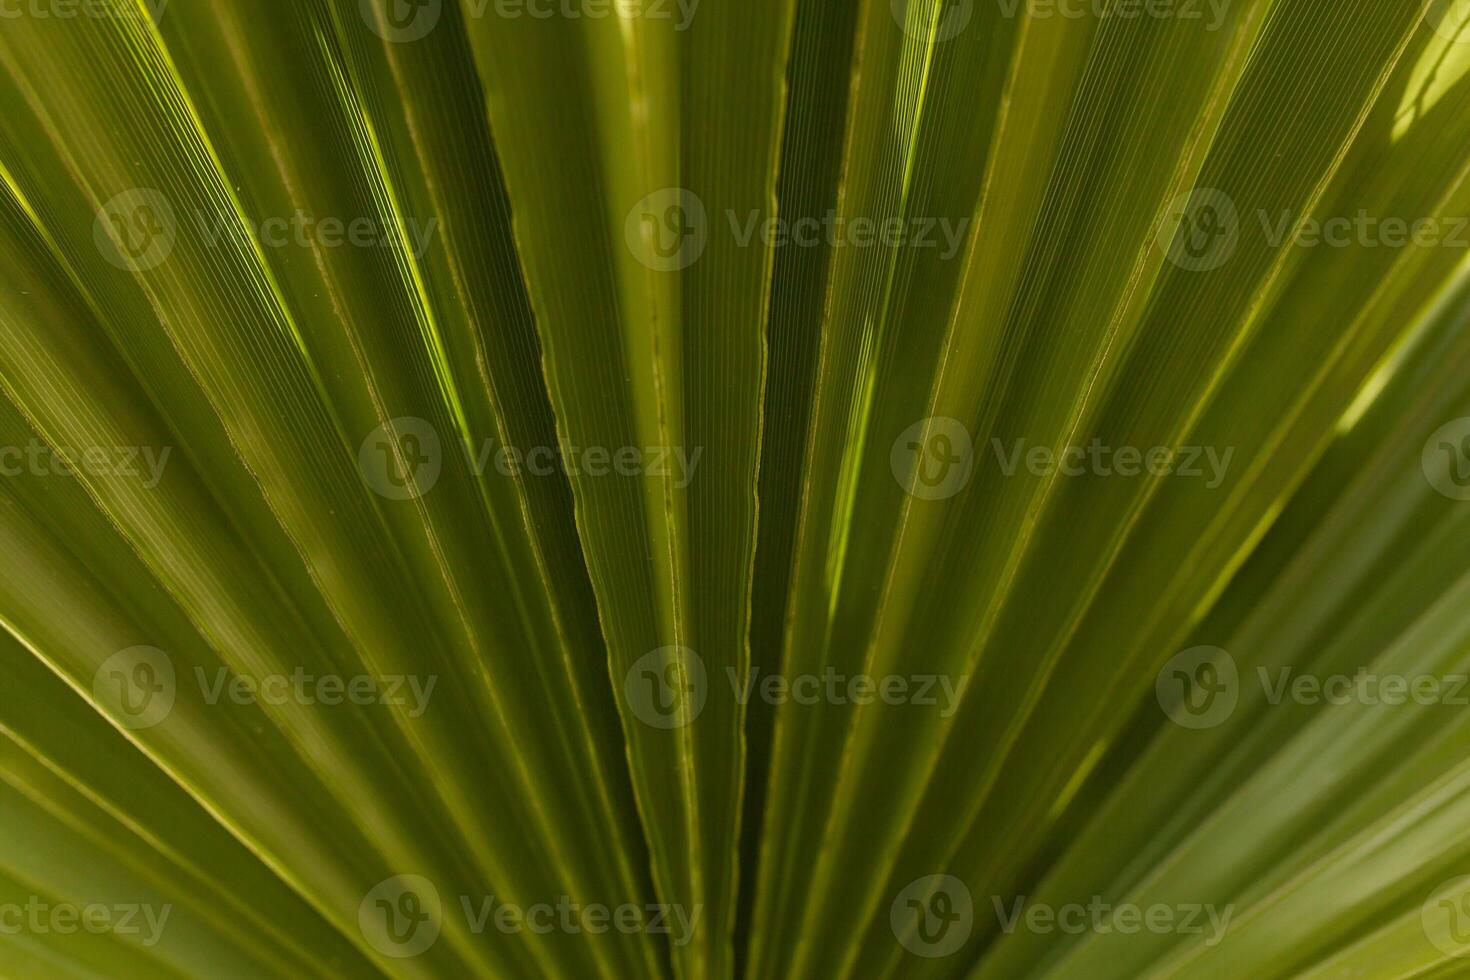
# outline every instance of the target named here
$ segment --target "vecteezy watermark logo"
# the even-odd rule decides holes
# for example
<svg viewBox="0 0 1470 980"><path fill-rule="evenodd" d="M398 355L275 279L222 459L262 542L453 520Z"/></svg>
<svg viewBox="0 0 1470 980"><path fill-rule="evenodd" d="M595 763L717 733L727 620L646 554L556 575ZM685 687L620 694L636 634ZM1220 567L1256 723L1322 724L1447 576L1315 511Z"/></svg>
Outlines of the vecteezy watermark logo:
<svg viewBox="0 0 1470 980"><path fill-rule="evenodd" d="M360 0L359 7L363 20L379 36L392 43L404 43L418 40L426 36L438 23L442 13L443 0Z"/></svg>
<svg viewBox="0 0 1470 980"><path fill-rule="evenodd" d="M476 477L485 477L492 468L502 476L544 478L562 475L570 479L612 477L670 479L679 490L691 485L703 454L703 447L635 446L610 447L562 444L524 449L489 438L476 443L470 439L451 442L462 449L466 465ZM442 446L436 430L428 421L414 417L399 417L374 429L359 448L359 466L364 479L375 492L391 499L411 499L425 495L436 485L442 471ZM4 474L4 450L0 448L0 474Z"/></svg>
<svg viewBox="0 0 1470 980"><path fill-rule="evenodd" d="M1226 650L1211 646L1198 646L1180 652L1167 662L1156 678L1156 695L1160 705L1171 720L1183 727L1191 729L1206 729L1215 727L1227 720L1235 710L1240 694L1239 674L1235 661Z"/></svg>
<svg viewBox="0 0 1470 980"><path fill-rule="evenodd" d="M544 20L559 18L570 20L600 20L615 16L626 20L673 21L673 31L684 32L692 25L700 0L463 0L466 16L476 19L492 14L497 18L511 20L527 19Z"/></svg>
<svg viewBox="0 0 1470 980"><path fill-rule="evenodd" d="M443 911L440 896L432 881L420 875L402 874L385 879L368 892L359 906L358 923L364 939L378 952L391 958L409 958L423 953L435 943L442 929Z"/></svg>
<svg viewBox="0 0 1470 980"><path fill-rule="evenodd" d="M1299 215L1288 208L1274 211L1258 207L1248 228L1253 237L1259 229L1260 240L1271 249L1295 248L1368 249L1442 248L1463 251L1470 250L1470 217L1462 215L1429 215L1413 217L1374 214L1362 207L1352 214L1322 215ZM1214 270L1231 259L1246 228L1230 199L1219 191L1194 191L1177 199L1159 226L1157 242L1174 264L1192 271Z"/></svg>
<svg viewBox="0 0 1470 980"><path fill-rule="evenodd" d="M478 896L460 895L460 904L471 934L480 935L492 926L501 933L514 935L526 931L540 935L556 932L571 934L603 934L612 929L624 934L644 933L669 936L674 947L682 947L693 941L704 906L699 903L690 908L680 904L651 903L644 905L625 903L613 906L601 903L582 903L567 895L559 896L555 902L539 902L528 905L501 901L492 895Z"/></svg>
<svg viewBox="0 0 1470 980"><path fill-rule="evenodd" d="M1464 216L1438 215L1409 218L1392 215L1376 215L1361 207L1356 213L1324 217L1312 216L1297 217L1289 208L1275 213L1260 208L1256 213L1263 239L1273 249L1289 246L1306 249L1322 247L1341 249L1354 247L1400 249L1412 246L1422 248L1470 249L1470 219Z"/></svg>
<svg viewBox="0 0 1470 980"><path fill-rule="evenodd" d="M359 467L368 486L383 497L394 500L408 500L418 498L431 490L439 478L442 467L442 452L437 431L428 421L415 417L405 416L393 419L375 428L362 443L359 453Z"/></svg>
<svg viewBox="0 0 1470 980"><path fill-rule="evenodd" d="M97 212L93 228L94 243L102 257L116 267L129 271L147 271L156 267L166 260L175 243L177 228L174 210L166 197L159 191L148 188L131 188L111 197Z"/></svg>
<svg viewBox="0 0 1470 980"><path fill-rule="evenodd" d="M380 215L323 216L297 208L293 213L259 218L222 210L197 210L178 215L164 194L150 189L131 189L113 197L97 213L93 235L99 251L110 263L131 271L145 271L162 263L176 246L181 232L206 248L281 249L291 247L315 250L335 249L348 246L361 249L386 249L402 246L417 260L425 254L440 226L439 217L431 216L426 220L410 215L393 222Z"/></svg>
<svg viewBox="0 0 1470 980"><path fill-rule="evenodd" d="M1452 499L1470 500L1470 416L1449 422L1436 431L1424 445L1421 462L1426 479L1437 492Z"/></svg>
<svg viewBox="0 0 1470 980"><path fill-rule="evenodd" d="M1027 446L1026 439L1018 439L1008 448L1000 438L992 438L991 445L1001 472L1009 478L1023 468L1035 477L1047 477L1056 474L1068 477L1077 477L1089 474L1102 477L1134 477L1143 474L1158 477L1207 478L1204 487L1213 491L1223 484L1236 451L1232 446L1222 451L1212 446L1154 446L1146 449L1134 446L1110 446L1095 436L1087 445L1071 445L1058 449L1043 445Z"/></svg>
<svg viewBox="0 0 1470 980"><path fill-rule="evenodd" d="M0 903L0 935L12 936L24 933L35 935L55 934L70 935L83 931L94 935L109 934L141 937L137 940L145 947L152 947L160 941L173 906L169 903L156 906L148 903L51 903L31 894L25 903Z"/></svg>
<svg viewBox="0 0 1470 980"><path fill-rule="evenodd" d="M1382 672L1363 665L1354 671L1323 674L1297 670L1291 666L1260 665L1249 676L1259 687L1264 702L1272 707L1284 704L1337 707L1353 705L1396 707L1406 705L1470 708L1470 673L1435 674ZM1196 647L1178 654L1160 673L1155 684L1160 704L1175 722L1190 729L1210 728L1222 723L1232 715L1247 678L1239 676L1233 658L1215 647Z"/></svg>
<svg viewBox="0 0 1470 980"><path fill-rule="evenodd" d="M157 647L139 645L122 650L105 659L94 674L92 688L94 698L98 704L110 709L120 724L129 729L138 730L155 726L167 718L175 703L177 688L175 669L169 656Z"/></svg>
<svg viewBox="0 0 1470 980"><path fill-rule="evenodd" d="M497 472L504 476L513 477L528 474L533 477L549 477L559 472L569 477L604 477L610 474L625 477L671 478L675 488L684 489L691 483L703 452L702 446L687 452L684 447L624 446L615 450L597 446L582 447L574 445L538 446L524 452L517 446L497 445L495 439L487 439L466 460L476 476L485 474L492 462Z"/></svg>
<svg viewBox="0 0 1470 980"><path fill-rule="evenodd" d="M160 23L169 0L143 0L141 11L126 3L109 3L104 0L0 0L0 20L16 19L27 17L38 20L68 20L83 18L96 20L133 18L145 12L155 25Z"/></svg>
<svg viewBox="0 0 1470 980"><path fill-rule="evenodd" d="M657 271L677 271L691 266L702 256L714 231L727 235L736 248L745 249L759 246L769 249L801 248L862 249L878 247L892 249L935 250L944 262L960 254L971 224L970 217L897 216L848 215L831 208L821 215L798 216L770 215L758 209L723 211L724 220L711 227L708 211L696 194L681 188L666 188L644 198L629 213L625 223L625 239L630 250L641 263Z"/></svg>
<svg viewBox="0 0 1470 980"><path fill-rule="evenodd" d="M1030 902L1023 894L1008 905L998 895L991 898L1001 930L1009 935L1021 927L1027 932L1044 935L1059 932L1070 935L1080 935L1090 932L1103 935L1115 932L1128 935L1144 932L1167 935L1204 936L1203 944L1208 947L1217 946L1224 938L1235 909L1233 904L1220 908L1213 904L1186 903L1175 905L1160 903L1144 906L1128 903L1114 905L1095 894L1087 904L1069 903L1058 906Z"/></svg>
<svg viewBox="0 0 1470 980"><path fill-rule="evenodd" d="M777 706L791 703L807 706L823 703L835 705L865 705L880 703L891 706L910 705L921 707L936 707L941 718L949 718L957 710L970 678L967 674L956 678L943 674L845 675L828 665L821 674L804 673L789 677L781 674L764 674L754 666L743 680L736 668L727 666L725 670L735 701L744 706L754 697L767 704Z"/></svg>
<svg viewBox="0 0 1470 980"><path fill-rule="evenodd" d="M657 649L642 656L627 671L624 682L624 696L630 711L643 723L658 729L678 729L693 723L704 709L708 693L707 673L701 657L693 651L679 646L670 646Z"/></svg>
<svg viewBox="0 0 1470 980"><path fill-rule="evenodd" d="M674 946L683 947L694 939L703 910L702 905L620 903L616 905L582 902L568 895L527 905L505 901L494 895L459 894L455 914L463 916L465 928L477 937L492 929L505 935L562 933L600 935L615 930L626 935L641 933L668 936ZM446 911L434 883L420 875L398 875L377 884L364 898L359 909L359 927L370 946L389 957L407 958L426 952L440 936Z"/></svg>
<svg viewBox="0 0 1470 980"><path fill-rule="evenodd" d="M264 704L274 706L293 704L305 706L350 704L358 706L380 705L405 708L409 718L418 720L426 711L438 679L437 675L359 674L348 676L337 674L315 675L298 666L290 673L270 673L259 677L243 674L232 674L227 667L215 668L212 676L202 667L194 667L194 674L204 702L214 706L224 699L235 704Z"/></svg>
<svg viewBox="0 0 1470 980"><path fill-rule="evenodd" d="M296 247L307 249L334 249L346 246L364 249L386 249L402 243L416 260L423 256L439 226L438 216L431 216L425 221L410 215L395 225L377 216L359 215L350 218L322 216L299 209L288 215L277 215L258 220L234 213L195 211L192 221L201 242L208 248L219 248L222 243L238 248L247 248L253 244L265 249Z"/></svg>
<svg viewBox="0 0 1470 980"><path fill-rule="evenodd" d="M941 261L949 261L961 252L971 221L968 216L956 220L946 217L891 215L885 218L845 215L831 208L820 217L811 215L792 218L779 215L762 218L760 210L749 210L742 215L730 208L725 214L730 233L738 247L747 248L757 241L772 249L789 247L810 248L824 246L834 249L884 247L892 249L938 250Z"/></svg>
<svg viewBox="0 0 1470 980"><path fill-rule="evenodd" d="M506 20L602 20L614 17L626 20L670 21L676 33L686 31L691 26L701 0L461 0L459 10L466 19L477 20L490 16ZM444 0L359 0L362 16L371 29L390 42L399 43L415 41L429 34L440 20Z"/></svg>
<svg viewBox="0 0 1470 980"><path fill-rule="evenodd" d="M943 42L958 36L970 22L974 11L974 0L890 0L892 14L896 22L905 33L917 40L927 42L932 39L935 43Z"/></svg>
<svg viewBox="0 0 1470 980"><path fill-rule="evenodd" d="M1190 21L1206 21L1203 29L1207 32L1217 32L1224 24L1230 0L1012 0L1011 0L998 0L1002 15L1008 19L1014 19L1024 4L1026 16L1037 19L1059 18L1078 21L1084 18L1130 20L1142 19Z"/></svg>
<svg viewBox="0 0 1470 980"><path fill-rule="evenodd" d="M80 473L94 477L138 479L144 489L153 489L159 485L173 447L122 446L52 447L34 437L26 446L0 446L0 476L11 478L25 476L42 478L52 476L70 477Z"/></svg>
<svg viewBox="0 0 1470 980"><path fill-rule="evenodd" d="M895 935L904 948L917 955L928 958L937 958L951 955L960 949L968 939L973 927L973 903L971 893L962 880L948 874L936 874L920 878L907 885L895 898L890 908L890 924Z"/></svg>
<svg viewBox="0 0 1470 980"><path fill-rule="evenodd" d="M1426 0L1424 7L1425 18L1437 33L1452 41L1462 43L1470 42L1470 0Z"/></svg>
<svg viewBox="0 0 1470 980"><path fill-rule="evenodd" d="M932 417L920 421L905 429L893 443L890 455L892 472L900 485L913 496L926 500L946 499L959 493L969 483L973 470L973 443L970 433L960 421L948 417Z"/></svg>
<svg viewBox="0 0 1470 980"><path fill-rule="evenodd" d="M703 454L703 447L625 446L616 448L562 444L524 449L489 438L475 444L473 440L459 441L468 469L479 478L487 475L492 468L502 476L544 478L560 475L575 479L615 476L631 478L669 479L680 490L691 484ZM426 420L403 416L375 429L360 447L359 462L364 479L374 491L393 499L409 499L427 494L437 482L442 468L441 444L436 430Z"/></svg>
<svg viewBox="0 0 1470 980"><path fill-rule="evenodd" d="M1290 665L1273 670L1263 665L1257 667L1256 673L1267 702L1274 706L1285 702L1313 706L1377 705L1398 706L1408 704L1423 706L1442 705L1462 708L1470 706L1470 674L1381 673L1361 666L1353 674L1339 673L1320 675L1306 672L1297 673Z"/></svg>
<svg viewBox="0 0 1470 980"><path fill-rule="evenodd" d="M697 195L683 188L669 187L654 192L641 199L628 213L625 223L625 239L629 248L640 263L656 272L671 272L687 268L702 256L708 242L708 216L703 202Z"/></svg>
<svg viewBox="0 0 1470 980"><path fill-rule="evenodd" d="M1156 243L1174 265L1189 271L1209 271L1220 267L1232 257L1238 245L1240 230L1239 214L1232 199L1222 191L1210 188L1197 188L1177 196L1164 211L1156 233Z"/></svg>
<svg viewBox="0 0 1470 980"><path fill-rule="evenodd" d="M1421 926L1426 936L1434 946L1447 955L1454 958L1470 957L1470 876L1461 876L1442 883L1426 898L1421 907Z"/></svg>

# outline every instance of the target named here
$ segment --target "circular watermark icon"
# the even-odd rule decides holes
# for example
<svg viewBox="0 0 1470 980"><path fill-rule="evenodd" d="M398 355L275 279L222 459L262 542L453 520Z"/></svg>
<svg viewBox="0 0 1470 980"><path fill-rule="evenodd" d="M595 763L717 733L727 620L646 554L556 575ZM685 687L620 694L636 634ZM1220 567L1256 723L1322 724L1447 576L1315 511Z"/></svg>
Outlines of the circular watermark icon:
<svg viewBox="0 0 1470 980"><path fill-rule="evenodd" d="M96 213L93 228L94 243L100 254L112 265L128 271L146 271L156 267L166 260L175 245L177 224L174 211L168 199L159 191L149 188L132 188L110 198Z"/></svg>
<svg viewBox="0 0 1470 980"><path fill-rule="evenodd" d="M97 703L111 710L120 724L129 729L138 730L155 726L167 718L175 703L177 692L176 672L170 657L162 650L151 646L141 645L127 648L108 657L93 674L92 692Z"/></svg>
<svg viewBox="0 0 1470 980"><path fill-rule="evenodd" d="M972 437L964 425L955 418L931 416L906 428L893 443L890 455L892 472L900 485L913 496L926 500L939 500L954 496L967 486L973 473L974 457Z"/></svg>
<svg viewBox="0 0 1470 980"><path fill-rule="evenodd" d="M373 430L360 446L359 465L364 479L370 488L383 497L395 500L415 499L429 492L438 481L442 468L442 452L437 432L429 422L419 417L404 416L390 420Z"/></svg>
<svg viewBox="0 0 1470 980"><path fill-rule="evenodd" d="M1424 4L1424 16L1435 32L1452 41L1462 43L1470 42L1470 0L1427 0Z"/></svg>
<svg viewBox="0 0 1470 980"><path fill-rule="evenodd" d="M655 271L670 272L687 268L702 256L708 241L708 218L706 208L698 196L684 188L668 187L654 192L641 199L629 212L625 222L625 239L629 248L640 263Z"/></svg>
<svg viewBox="0 0 1470 980"><path fill-rule="evenodd" d="M359 0L359 9L365 24L383 39L393 43L405 43L421 39L430 33L438 23L442 13L443 0Z"/></svg>
<svg viewBox="0 0 1470 980"><path fill-rule="evenodd" d="M895 898L890 908L890 923L895 936L904 948L920 957L935 958L948 956L958 951L968 939L973 927L973 901L969 888L958 878L944 873L921 877L907 885Z"/></svg>
<svg viewBox="0 0 1470 980"><path fill-rule="evenodd" d="M974 0L941 0L936 4L923 0L890 0L891 10L895 21L906 34L920 41L944 42L958 36L968 25L974 14Z"/></svg>
<svg viewBox="0 0 1470 980"><path fill-rule="evenodd" d="M1189 271L1209 271L1224 265L1234 254L1239 243L1240 229L1239 215L1233 200L1222 191L1210 188L1197 188L1177 196L1165 210L1156 233L1156 243L1174 265Z"/></svg>
<svg viewBox="0 0 1470 980"><path fill-rule="evenodd" d="M705 706L708 694L707 673L701 657L693 651L680 646L668 646L649 652L634 662L625 675L624 694L629 709L640 721L654 728L673 729L685 727L697 719Z"/></svg>
<svg viewBox="0 0 1470 980"><path fill-rule="evenodd" d="M1421 908L1421 925L1426 936L1433 945L1450 957L1459 958L1470 957L1470 875L1454 878L1439 885L1425 900Z"/></svg>
<svg viewBox="0 0 1470 980"><path fill-rule="evenodd" d="M1438 429L1425 444L1421 457L1421 463L1426 479L1435 490L1446 497L1458 500L1470 500L1470 416L1450 422Z"/></svg>
<svg viewBox="0 0 1470 980"><path fill-rule="evenodd" d="M372 888L360 904L358 918L359 927L367 943L381 954L394 958L409 958L423 953L435 943L441 931L443 920L442 902L435 886L429 879L419 875L401 874L386 879Z"/></svg>
<svg viewBox="0 0 1470 980"><path fill-rule="evenodd" d="M1209 729L1224 723L1234 712L1240 693L1239 673L1233 657L1225 650L1211 646L1196 646L1178 653L1166 663L1156 678L1156 696L1161 707L1176 724L1189 729Z"/></svg>

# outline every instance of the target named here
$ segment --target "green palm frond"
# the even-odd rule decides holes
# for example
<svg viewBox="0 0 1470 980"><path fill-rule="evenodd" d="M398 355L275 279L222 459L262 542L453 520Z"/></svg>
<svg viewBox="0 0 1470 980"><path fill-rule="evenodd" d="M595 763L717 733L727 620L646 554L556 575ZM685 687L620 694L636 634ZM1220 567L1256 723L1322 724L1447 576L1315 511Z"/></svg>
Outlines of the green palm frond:
<svg viewBox="0 0 1470 980"><path fill-rule="evenodd" d="M1470 6L1446 0L383 0L0 0L0 925L0 977L148 977L1201 978L1453 978L1470 967L1470 245Z"/></svg>

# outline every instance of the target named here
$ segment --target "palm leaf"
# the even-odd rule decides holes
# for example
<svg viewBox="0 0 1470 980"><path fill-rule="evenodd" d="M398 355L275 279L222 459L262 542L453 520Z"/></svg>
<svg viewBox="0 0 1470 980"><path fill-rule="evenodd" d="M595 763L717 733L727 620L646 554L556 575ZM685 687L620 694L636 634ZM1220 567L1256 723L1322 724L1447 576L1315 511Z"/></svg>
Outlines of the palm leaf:
<svg viewBox="0 0 1470 980"><path fill-rule="evenodd" d="M921 0L566 0L308 0L284 6L221 0L33 0L0 29L0 626L0 975L13 976L1334 977L1455 977L1470 949L1470 785L1459 691L1469 670L1470 266L1466 11L1444 0L1136 4Z"/></svg>

